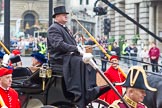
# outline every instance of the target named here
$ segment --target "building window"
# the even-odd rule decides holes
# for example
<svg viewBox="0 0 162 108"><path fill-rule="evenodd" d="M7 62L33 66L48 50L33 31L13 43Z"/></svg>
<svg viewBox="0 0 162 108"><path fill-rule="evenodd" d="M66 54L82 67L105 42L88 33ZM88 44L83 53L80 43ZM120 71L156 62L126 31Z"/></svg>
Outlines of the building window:
<svg viewBox="0 0 162 108"><path fill-rule="evenodd" d="M90 4L89 3L89 0L86 0L86 5Z"/></svg>
<svg viewBox="0 0 162 108"><path fill-rule="evenodd" d="M80 5L82 5L82 0L80 0Z"/></svg>
<svg viewBox="0 0 162 108"><path fill-rule="evenodd" d="M34 27L35 21L35 16L31 13L29 13L25 15L24 18L24 24L23 22L24 26L23 25L24 29L25 36L32 35L33 36L34 35L34 31L38 30L38 28L36 27Z"/></svg>
<svg viewBox="0 0 162 108"><path fill-rule="evenodd" d="M139 24L139 3L135 4L136 5L135 12L136 16L136 20ZM136 26L136 34L139 34L139 28L140 27Z"/></svg>
<svg viewBox="0 0 162 108"><path fill-rule="evenodd" d="M29 13L30 14L26 14L24 17L24 30L26 26L28 23L30 28L32 26L33 26L35 22L35 16L34 15Z"/></svg>

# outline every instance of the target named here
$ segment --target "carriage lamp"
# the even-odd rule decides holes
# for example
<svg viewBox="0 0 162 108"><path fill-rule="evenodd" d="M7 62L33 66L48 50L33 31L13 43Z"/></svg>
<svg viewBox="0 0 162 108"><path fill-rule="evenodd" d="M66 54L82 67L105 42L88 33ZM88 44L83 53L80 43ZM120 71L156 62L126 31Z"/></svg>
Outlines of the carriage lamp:
<svg viewBox="0 0 162 108"><path fill-rule="evenodd" d="M47 78L51 78L52 76L52 70L49 66L49 64L48 66L47 64L46 73Z"/></svg>
<svg viewBox="0 0 162 108"><path fill-rule="evenodd" d="M44 78L46 78L46 67L44 66L42 66L39 73L39 77Z"/></svg>
<svg viewBox="0 0 162 108"><path fill-rule="evenodd" d="M43 64L39 72L39 77L43 78L42 79L42 90L46 89L45 88L45 83L46 75L47 69L46 71L47 67L47 66Z"/></svg>

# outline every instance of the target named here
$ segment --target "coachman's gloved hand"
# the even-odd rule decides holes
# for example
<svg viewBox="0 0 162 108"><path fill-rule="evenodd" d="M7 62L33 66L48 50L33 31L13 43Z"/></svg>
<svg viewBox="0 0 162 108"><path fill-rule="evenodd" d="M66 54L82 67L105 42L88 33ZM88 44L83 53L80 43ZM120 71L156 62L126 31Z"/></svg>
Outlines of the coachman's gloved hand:
<svg viewBox="0 0 162 108"><path fill-rule="evenodd" d="M83 56L82 61L83 59L83 62L87 64L87 63L91 62L90 61L93 57L94 56L90 53L84 53Z"/></svg>
<svg viewBox="0 0 162 108"><path fill-rule="evenodd" d="M85 49L83 46L79 45L77 46L78 52L81 54L79 55L84 55L85 52L86 54Z"/></svg>

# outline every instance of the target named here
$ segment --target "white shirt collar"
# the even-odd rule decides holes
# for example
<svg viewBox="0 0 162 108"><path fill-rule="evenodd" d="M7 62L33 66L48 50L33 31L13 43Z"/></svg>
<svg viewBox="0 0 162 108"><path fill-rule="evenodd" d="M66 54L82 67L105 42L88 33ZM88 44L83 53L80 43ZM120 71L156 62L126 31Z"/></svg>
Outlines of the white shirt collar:
<svg viewBox="0 0 162 108"><path fill-rule="evenodd" d="M10 87L6 88L5 88L0 85L0 87L4 90L9 90Z"/></svg>

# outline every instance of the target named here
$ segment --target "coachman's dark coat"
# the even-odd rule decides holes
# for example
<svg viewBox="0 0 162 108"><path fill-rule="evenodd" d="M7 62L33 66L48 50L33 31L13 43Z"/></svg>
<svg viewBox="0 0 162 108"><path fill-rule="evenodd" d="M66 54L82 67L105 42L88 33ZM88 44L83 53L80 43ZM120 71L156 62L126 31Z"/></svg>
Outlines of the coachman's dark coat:
<svg viewBox="0 0 162 108"><path fill-rule="evenodd" d="M77 56L73 55L66 55L64 58L63 73L66 87L67 91L73 94L73 98L72 101L74 101L78 106L78 108L85 108L87 104L97 98L97 97L99 93L100 87L97 87L96 84L96 72L90 65L82 63L82 57Z"/></svg>
<svg viewBox="0 0 162 108"><path fill-rule="evenodd" d="M48 48L48 53L50 54L49 59L50 65L54 74L58 74L62 73L62 75L63 75L66 87L66 90L70 93L72 93L73 97L65 97L68 98L77 104L78 108L85 108L87 104L96 98L99 92L99 87L96 87L96 73L92 67L90 66L85 65L82 61L82 58L79 54L77 50L77 45L75 40L72 36L70 32L62 25L59 25L61 24L55 22L55 23L50 26L48 32L47 42ZM70 53L73 52L73 54Z"/></svg>
<svg viewBox="0 0 162 108"><path fill-rule="evenodd" d="M75 40L66 28L62 25L56 22L50 26L48 30L47 44L48 46L48 52L50 55L49 61L50 61L51 66L57 68L58 66L58 71L60 71L59 68L58 64L62 65L63 63L63 56L68 53L73 52L77 52L77 45Z"/></svg>

